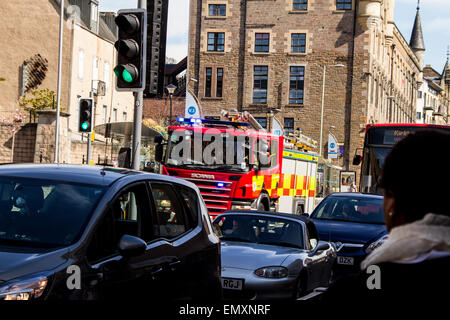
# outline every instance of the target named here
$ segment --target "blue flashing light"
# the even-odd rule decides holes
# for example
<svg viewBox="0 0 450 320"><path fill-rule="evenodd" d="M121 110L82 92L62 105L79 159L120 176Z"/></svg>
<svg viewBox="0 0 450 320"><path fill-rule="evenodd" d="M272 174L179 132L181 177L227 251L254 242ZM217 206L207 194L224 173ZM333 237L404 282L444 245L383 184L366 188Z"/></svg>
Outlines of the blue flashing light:
<svg viewBox="0 0 450 320"><path fill-rule="evenodd" d="M200 119L196 119L196 121L194 122L198 123L202 123L202 120Z"/></svg>
<svg viewBox="0 0 450 320"><path fill-rule="evenodd" d="M225 186L224 183L219 182L218 184L217 182L217 187L224 187Z"/></svg>
<svg viewBox="0 0 450 320"><path fill-rule="evenodd" d="M195 123L195 120L197 119L191 118L190 121L191 123Z"/></svg>
<svg viewBox="0 0 450 320"><path fill-rule="evenodd" d="M180 117L176 119L178 120L177 121L181 123L185 121L185 119L181 117Z"/></svg>

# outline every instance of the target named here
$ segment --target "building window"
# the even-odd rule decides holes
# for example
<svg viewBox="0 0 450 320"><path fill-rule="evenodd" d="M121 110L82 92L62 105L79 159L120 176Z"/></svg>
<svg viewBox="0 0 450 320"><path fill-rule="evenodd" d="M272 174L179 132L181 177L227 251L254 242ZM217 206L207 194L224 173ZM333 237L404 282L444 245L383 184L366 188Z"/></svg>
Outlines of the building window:
<svg viewBox="0 0 450 320"><path fill-rule="evenodd" d="M268 66L254 66L254 80L253 99L253 103L267 103L267 96L268 74Z"/></svg>
<svg viewBox="0 0 450 320"><path fill-rule="evenodd" d="M102 123L107 123L107 106L105 105L103 105L102 118Z"/></svg>
<svg viewBox="0 0 450 320"><path fill-rule="evenodd" d="M417 120L421 120L422 117L421 112L417 112L416 114L416 118Z"/></svg>
<svg viewBox="0 0 450 320"><path fill-rule="evenodd" d="M110 73L110 64L107 62L105 62L104 65L104 77L105 87L107 91L109 87Z"/></svg>
<svg viewBox="0 0 450 320"><path fill-rule="evenodd" d="M284 118L284 134L287 135L294 132L294 118Z"/></svg>
<svg viewBox="0 0 450 320"><path fill-rule="evenodd" d="M206 77L205 86L205 97L211 97L211 93L212 75L212 68L206 68L206 74L205 72Z"/></svg>
<svg viewBox="0 0 450 320"><path fill-rule="evenodd" d="M267 118L263 117L255 117L255 120L265 129L267 129Z"/></svg>
<svg viewBox="0 0 450 320"><path fill-rule="evenodd" d="M269 48L270 34L268 33L255 33L255 52L269 52Z"/></svg>
<svg viewBox="0 0 450 320"><path fill-rule="evenodd" d="M291 35L291 51L294 53L305 53L306 51L306 34L302 33L296 33Z"/></svg>
<svg viewBox="0 0 450 320"><path fill-rule="evenodd" d="M336 0L336 6L337 10L351 10L352 8L352 0Z"/></svg>
<svg viewBox="0 0 450 320"><path fill-rule="evenodd" d="M295 67L290 67L290 79L289 100L289 104L303 104L304 96L304 67L302 66L293 66Z"/></svg>
<svg viewBox="0 0 450 320"><path fill-rule="evenodd" d="M84 51L82 50L79 51L78 62L78 75L79 79L83 79L84 73Z"/></svg>
<svg viewBox="0 0 450 320"><path fill-rule="evenodd" d="M418 98L421 99L422 97L422 91L418 91Z"/></svg>
<svg viewBox="0 0 450 320"><path fill-rule="evenodd" d="M223 85L223 68L217 68L217 72L216 87L216 97L222 97Z"/></svg>
<svg viewBox="0 0 450 320"><path fill-rule="evenodd" d="M117 122L117 108L114 108L113 111L113 122Z"/></svg>
<svg viewBox="0 0 450 320"><path fill-rule="evenodd" d="M307 10L307 6L308 0L293 0L293 9L296 10Z"/></svg>
<svg viewBox="0 0 450 320"><path fill-rule="evenodd" d="M226 16L226 5L224 4L210 4L209 7L209 16Z"/></svg>
<svg viewBox="0 0 450 320"><path fill-rule="evenodd" d="M98 75L99 71L98 64L98 58L94 56L93 59L93 63L92 80L93 82L92 87L95 92L97 91L98 87Z"/></svg>
<svg viewBox="0 0 450 320"><path fill-rule="evenodd" d="M225 33L221 32L218 32L214 33L209 31L208 36L208 43L207 50L210 51L224 52Z"/></svg>
<svg viewBox="0 0 450 320"><path fill-rule="evenodd" d="M127 122L127 113L125 112L123 112L123 122Z"/></svg>

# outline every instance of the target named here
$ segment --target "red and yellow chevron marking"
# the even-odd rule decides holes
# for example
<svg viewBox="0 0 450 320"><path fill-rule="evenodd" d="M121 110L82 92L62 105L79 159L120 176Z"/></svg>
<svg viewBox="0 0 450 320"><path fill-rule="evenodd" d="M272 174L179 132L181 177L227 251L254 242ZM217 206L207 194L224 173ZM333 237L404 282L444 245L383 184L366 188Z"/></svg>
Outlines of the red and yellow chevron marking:
<svg viewBox="0 0 450 320"><path fill-rule="evenodd" d="M259 191L263 190L263 185L265 189L271 197L284 196L292 196L315 197L316 177L288 174L273 174L275 175L255 176L253 178L253 186L255 191Z"/></svg>
<svg viewBox="0 0 450 320"><path fill-rule="evenodd" d="M300 175L286 174L281 174L280 181L280 188L278 188L278 196L294 196L313 197L315 196L316 178L314 177Z"/></svg>

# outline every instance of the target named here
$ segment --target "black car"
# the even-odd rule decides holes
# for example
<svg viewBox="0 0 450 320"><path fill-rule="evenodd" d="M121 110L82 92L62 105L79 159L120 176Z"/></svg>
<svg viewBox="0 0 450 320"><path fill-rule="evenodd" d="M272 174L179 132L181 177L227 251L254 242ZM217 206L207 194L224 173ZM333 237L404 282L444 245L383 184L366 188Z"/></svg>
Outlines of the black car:
<svg viewBox="0 0 450 320"><path fill-rule="evenodd" d="M338 251L334 275L337 277L348 274L356 273L360 270L359 266L363 259L387 238L387 232L383 216L383 210L382 206L383 200L383 196L358 193L334 193L322 200L312 213L310 217L314 222L318 231L320 240L334 242L337 246Z"/></svg>
<svg viewBox="0 0 450 320"><path fill-rule="evenodd" d="M214 233L203 201L197 187L193 184L181 179L129 170L88 166L46 165L6 165L0 167L0 300L63 299L132 299L205 297L217 299L221 297L220 270L220 241Z"/></svg>

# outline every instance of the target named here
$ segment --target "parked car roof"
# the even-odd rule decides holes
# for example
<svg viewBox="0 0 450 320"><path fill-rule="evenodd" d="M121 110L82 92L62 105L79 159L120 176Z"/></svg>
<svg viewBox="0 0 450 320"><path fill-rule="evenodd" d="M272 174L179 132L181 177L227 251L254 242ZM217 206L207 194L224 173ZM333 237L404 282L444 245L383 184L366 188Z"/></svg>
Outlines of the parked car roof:
<svg viewBox="0 0 450 320"><path fill-rule="evenodd" d="M83 165L48 164L16 164L14 165L4 165L0 166L0 176L19 177L25 178L44 179L63 181L68 181L78 183L82 183L100 185L106 186L111 184L115 181L126 175L142 174L142 172L127 169L107 167L103 167Z"/></svg>
<svg viewBox="0 0 450 320"><path fill-rule="evenodd" d="M257 210L228 210L230 211L226 211L222 214L231 213L241 213L246 214L248 213L253 214L257 214L266 215L274 217L281 217L295 219L302 221L306 223L310 222L311 221L308 217L296 214L293 214L278 212L261 211Z"/></svg>
<svg viewBox="0 0 450 320"><path fill-rule="evenodd" d="M333 193L328 196L331 197L351 197L370 198L375 198L379 199L384 197L382 195L374 194L363 193L355 192L340 192L338 193Z"/></svg>

